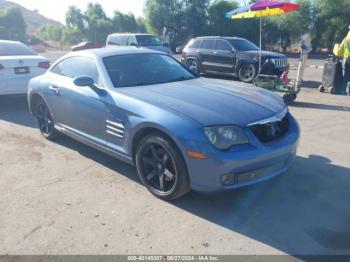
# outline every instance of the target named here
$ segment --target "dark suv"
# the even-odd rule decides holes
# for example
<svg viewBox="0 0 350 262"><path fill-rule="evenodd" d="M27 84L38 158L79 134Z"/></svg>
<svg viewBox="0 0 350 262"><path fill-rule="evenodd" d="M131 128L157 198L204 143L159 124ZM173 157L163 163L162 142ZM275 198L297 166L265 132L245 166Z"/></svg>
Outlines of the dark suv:
<svg viewBox="0 0 350 262"><path fill-rule="evenodd" d="M276 75L281 76L283 72L288 71L288 60L286 56L278 53L263 51L259 52L259 48L254 44L246 39L233 37L197 37L199 38L192 39L183 50L181 62L191 68L196 70L200 73L216 74L239 77L240 80L246 82L250 82L257 76L259 69L259 57L261 52L261 74Z"/></svg>

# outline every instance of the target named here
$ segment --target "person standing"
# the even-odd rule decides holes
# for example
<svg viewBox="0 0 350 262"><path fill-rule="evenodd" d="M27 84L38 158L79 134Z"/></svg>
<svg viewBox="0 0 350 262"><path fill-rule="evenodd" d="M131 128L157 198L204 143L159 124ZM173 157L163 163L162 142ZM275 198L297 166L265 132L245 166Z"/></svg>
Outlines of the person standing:
<svg viewBox="0 0 350 262"><path fill-rule="evenodd" d="M343 57L344 61L344 79L345 83L346 83L350 82L350 24L349 26L349 31L347 35L344 39L340 46L340 48L339 50Z"/></svg>

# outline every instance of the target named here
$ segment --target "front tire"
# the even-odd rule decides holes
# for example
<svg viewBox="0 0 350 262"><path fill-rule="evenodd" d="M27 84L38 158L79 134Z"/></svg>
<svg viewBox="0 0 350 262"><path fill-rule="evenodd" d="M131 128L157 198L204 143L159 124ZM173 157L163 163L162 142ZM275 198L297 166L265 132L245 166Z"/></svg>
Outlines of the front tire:
<svg viewBox="0 0 350 262"><path fill-rule="evenodd" d="M38 99L40 100L36 103L35 110L35 117L36 117L39 128L40 131L44 138L48 139L49 140L54 140L58 138L59 136L59 132L55 129L55 125L53 119L49 110L45 102L41 99Z"/></svg>
<svg viewBox="0 0 350 262"><path fill-rule="evenodd" d="M137 148L136 155L136 164L139 176L142 182L149 191L158 198L169 201L177 199L181 197L190 191L190 183L185 162L180 151L174 142L162 134L155 133L149 135L142 139Z"/></svg>
<svg viewBox="0 0 350 262"><path fill-rule="evenodd" d="M239 79L243 82L247 83L251 83L255 78L257 75L257 69L255 65L251 63L244 63L240 68L238 74Z"/></svg>

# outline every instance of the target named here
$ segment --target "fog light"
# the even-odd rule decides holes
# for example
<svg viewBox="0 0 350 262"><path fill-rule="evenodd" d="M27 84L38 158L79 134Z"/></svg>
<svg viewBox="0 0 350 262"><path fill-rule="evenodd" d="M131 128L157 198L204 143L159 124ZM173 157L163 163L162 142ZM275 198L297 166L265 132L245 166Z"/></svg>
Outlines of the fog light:
<svg viewBox="0 0 350 262"><path fill-rule="evenodd" d="M222 176L222 181L223 185L227 186L229 185L233 185L235 183L234 178L234 174L229 174Z"/></svg>

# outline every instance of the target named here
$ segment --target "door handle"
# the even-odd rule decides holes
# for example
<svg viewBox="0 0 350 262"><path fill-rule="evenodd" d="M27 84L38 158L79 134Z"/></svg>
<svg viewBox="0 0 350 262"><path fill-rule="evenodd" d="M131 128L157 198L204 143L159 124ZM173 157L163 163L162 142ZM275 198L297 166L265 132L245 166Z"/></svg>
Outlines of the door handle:
<svg viewBox="0 0 350 262"><path fill-rule="evenodd" d="M55 93L58 94L59 94L60 90L59 92L59 87L54 85L49 85L49 90L50 90Z"/></svg>

